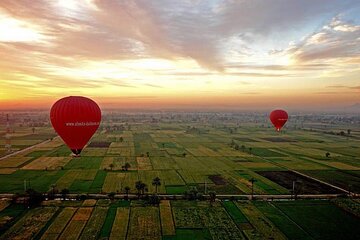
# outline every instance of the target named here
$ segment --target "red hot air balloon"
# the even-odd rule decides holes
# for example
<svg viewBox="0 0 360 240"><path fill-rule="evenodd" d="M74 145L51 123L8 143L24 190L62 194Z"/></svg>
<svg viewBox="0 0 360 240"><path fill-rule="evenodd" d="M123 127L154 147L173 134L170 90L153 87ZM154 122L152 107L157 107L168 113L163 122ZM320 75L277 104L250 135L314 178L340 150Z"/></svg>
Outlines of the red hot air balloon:
<svg viewBox="0 0 360 240"><path fill-rule="evenodd" d="M288 119L288 115L286 111L282 110L275 110L270 113L270 119L272 123L278 132L282 128L287 121Z"/></svg>
<svg viewBox="0 0 360 240"><path fill-rule="evenodd" d="M68 146L75 155L79 155L83 148L87 143L99 127L101 120L101 111L98 105L92 100L88 98L80 96L70 96L58 100L52 107L50 113L50 119L54 129Z"/></svg>

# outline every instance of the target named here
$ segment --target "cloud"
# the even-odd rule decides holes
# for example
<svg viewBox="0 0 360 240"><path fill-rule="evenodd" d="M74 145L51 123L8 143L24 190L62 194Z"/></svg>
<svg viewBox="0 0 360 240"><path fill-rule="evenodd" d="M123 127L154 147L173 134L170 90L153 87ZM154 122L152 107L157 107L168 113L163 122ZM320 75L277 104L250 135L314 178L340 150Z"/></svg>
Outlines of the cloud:
<svg viewBox="0 0 360 240"><path fill-rule="evenodd" d="M331 20L329 24L325 25L321 30L312 34L296 45L286 50L290 54L299 62L314 62L322 60L329 60L349 58L357 58L360 54L360 25L358 25L342 20L339 15Z"/></svg>
<svg viewBox="0 0 360 240"><path fill-rule="evenodd" d="M229 40L235 36L245 41L239 49L231 50L249 52L247 44L253 41L258 41L274 33L287 35L286 31L299 27L320 15L337 13L360 4L356 1L348 0L344 1L328 0L325 5L323 0L313 0L310 5L294 0L284 0L268 1L264 0L242 1L225 0L219 1L147 1L143 0L131 1L111 1L89 0L80 2L74 1L32 1L24 0L20 1L2 0L0 6L3 11L14 19L32 25L41 30L41 35L50 46L37 48L37 50L46 53L77 58L98 59L125 59L149 57L157 57L171 59L185 57L195 59L201 66L218 71L223 71L229 53L224 51ZM357 30L350 25L337 25L332 28L342 31L353 32Z"/></svg>
<svg viewBox="0 0 360 240"><path fill-rule="evenodd" d="M285 70L289 71L293 70L294 71L300 70L301 71L322 70L327 69L332 67L332 65L331 64L323 63L301 63L294 65L271 65L273 64L267 65L257 65L245 64L238 63L234 64L226 65L226 69L241 69L263 70L272 71L281 71ZM282 51L281 49L281 53L283 53ZM272 54L276 54L278 53L274 53Z"/></svg>
<svg viewBox="0 0 360 240"><path fill-rule="evenodd" d="M42 34L38 26L14 18L0 11L0 42L27 42L40 43L44 41L46 37Z"/></svg>
<svg viewBox="0 0 360 240"><path fill-rule="evenodd" d="M296 76L294 74L278 73L272 73L252 72L246 71L242 72L238 71L233 71L231 72L223 72L222 71L221 76L238 76L257 77L283 77L287 76L288 77L292 76L292 77ZM217 72L183 72L167 71L169 72L165 72L159 73L159 75L172 76L190 76L188 77L195 76L214 76L221 75Z"/></svg>
<svg viewBox="0 0 360 240"><path fill-rule="evenodd" d="M303 2L295 0L278 0L272 1L262 0L244 1L228 0L226 1L222 1L222 8L223 22L218 26L225 34L229 31L237 32L240 30L245 30L249 32L253 32L257 35L267 35L275 30L277 32L285 31L289 29L294 29L321 15L329 15L344 11L351 7L356 8L360 5L356 0L349 1L349 0L342 1L332 0L314 0L310 3L304 4Z"/></svg>
<svg viewBox="0 0 360 240"><path fill-rule="evenodd" d="M152 92L166 94L186 89L196 88L209 79L213 82L206 87L206 91L221 94L231 94L231 87L234 82L241 86L243 91L251 93L255 89L274 89L274 82L291 81L295 82L308 77L312 79L317 77L315 73L326 75L328 71L338 71L339 75L344 75L360 66L359 33L360 27L356 21L346 20L340 13L346 13L350 8L360 9L360 1L350 0L314 0L306 4L297 0L263 0L241 1L230 0L180 1L160 1L137 0L110 1L92 0L74 1L21 0L17 1L3 0L0 3L0 19L5 21L0 24L0 62L1 84L9 89L11 84L22 91L31 90L34 95L41 95L41 91L47 90L48 95L65 91L99 93L114 96L123 90L129 95L147 94L148 87L159 88ZM179 80L188 80L190 84L183 86L177 86ZM10 26L13 32L5 34L6 26ZM287 40L288 47L282 47L283 38ZM309 34L303 40L298 32ZM282 84L291 87L293 83ZM296 86L302 86L297 82Z"/></svg>
<svg viewBox="0 0 360 240"><path fill-rule="evenodd" d="M332 95L337 94L342 94L343 92L328 91L322 91L320 92L315 92L315 94Z"/></svg>
<svg viewBox="0 0 360 240"><path fill-rule="evenodd" d="M226 73L227 75L240 76L257 77L294 77L297 76L293 74L279 73L269 73L251 72L229 72L231 73Z"/></svg>
<svg viewBox="0 0 360 240"><path fill-rule="evenodd" d="M330 86L325 87L328 88L336 88L334 89L343 88L349 88L347 86L341 85L332 85Z"/></svg>
<svg viewBox="0 0 360 240"><path fill-rule="evenodd" d="M252 45L256 43L261 45L263 41L274 35L287 36L298 28L310 23L317 18L316 16L336 14L352 7L360 6L358 2L353 0L349 1L341 1L333 0L327 1L325 5L323 0L316 0L311 2L311 4L307 4L294 0L283 0L269 1L263 0L245 1L224 0L220 1L178 1L175 3L172 1L152 1L149 8L155 11L167 31L168 38L176 49L180 50L181 54L192 57L198 61L200 65L217 70L223 70L225 64L229 61L233 61L227 57L233 52L241 53L241 56L255 54ZM236 43L229 47L228 45L234 38Z"/></svg>
<svg viewBox="0 0 360 240"><path fill-rule="evenodd" d="M327 88L340 89L345 89L356 90L360 90L360 85L358 86L353 86L337 85L330 85L332 86L327 86Z"/></svg>
<svg viewBox="0 0 360 240"><path fill-rule="evenodd" d="M164 88L162 86L154 84L145 84L143 85L155 88Z"/></svg>
<svg viewBox="0 0 360 240"><path fill-rule="evenodd" d="M262 93L257 92L242 92L244 93L240 93L240 95L258 95Z"/></svg>

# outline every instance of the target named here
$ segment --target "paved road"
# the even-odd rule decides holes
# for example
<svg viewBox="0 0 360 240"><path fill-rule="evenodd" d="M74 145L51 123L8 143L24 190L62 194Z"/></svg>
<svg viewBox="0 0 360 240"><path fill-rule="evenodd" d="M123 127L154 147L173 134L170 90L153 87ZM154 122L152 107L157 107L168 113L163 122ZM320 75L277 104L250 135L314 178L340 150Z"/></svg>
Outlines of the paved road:
<svg viewBox="0 0 360 240"><path fill-rule="evenodd" d="M302 195L297 195L297 199L331 199L343 196L343 194L300 194ZM285 194L281 195L254 195L252 199L261 200L289 200L293 199L293 196L289 194ZM249 194L242 195L216 195L216 199L227 200L236 199L247 200L245 199L251 200L252 196ZM172 199L176 200L185 199L184 195L159 194L157 194L162 199ZM110 197L106 194L84 194L87 199L107 199ZM4 194L0 194L0 198L10 198L16 194L5 193ZM67 198L71 199L75 199L80 194L67 194ZM126 194L116 194L115 197L117 199L122 199L126 198ZM128 197L130 199L136 199L139 197L135 194L129 194ZM354 198L360 198L360 194L352 194L351 196ZM209 195L203 195L204 199L209 199ZM56 197L61 198L61 194L57 194Z"/></svg>
<svg viewBox="0 0 360 240"><path fill-rule="evenodd" d="M46 140L37 144L30 146L21 150L17 151L14 152L4 156L0 158L0 162L2 160L10 157L24 152L30 150L35 147L38 146L42 145L51 141L49 138L48 140ZM57 136L52 139L58 138L58 136Z"/></svg>

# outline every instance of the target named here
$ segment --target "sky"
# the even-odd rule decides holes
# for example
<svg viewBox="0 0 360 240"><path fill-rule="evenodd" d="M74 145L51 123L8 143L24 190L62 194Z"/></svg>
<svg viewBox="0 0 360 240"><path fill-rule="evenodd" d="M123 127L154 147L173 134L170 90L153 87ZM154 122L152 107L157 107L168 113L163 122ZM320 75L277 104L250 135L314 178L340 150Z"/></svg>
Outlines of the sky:
<svg viewBox="0 0 360 240"><path fill-rule="evenodd" d="M49 108L60 97L79 95L92 98L103 108L154 108L158 109L177 108L208 109L214 108L254 110L272 108L299 109L339 109L360 104L360 13L360 0L185 0L181 1L149 0L120 1L102 0L0 0L0 109Z"/></svg>

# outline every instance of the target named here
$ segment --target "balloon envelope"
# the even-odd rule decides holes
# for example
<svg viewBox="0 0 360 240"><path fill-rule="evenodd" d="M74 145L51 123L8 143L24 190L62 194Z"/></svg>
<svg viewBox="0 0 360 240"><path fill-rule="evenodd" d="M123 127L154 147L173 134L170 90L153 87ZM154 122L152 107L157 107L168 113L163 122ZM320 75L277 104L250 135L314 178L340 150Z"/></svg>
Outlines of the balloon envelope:
<svg viewBox="0 0 360 240"><path fill-rule="evenodd" d="M88 98L79 96L70 96L61 99L54 103L51 109L50 114L50 119L54 129L60 136L68 146L74 154L78 155L99 127L101 120L101 111L98 105L92 100Z"/></svg>
<svg viewBox="0 0 360 240"><path fill-rule="evenodd" d="M270 119L272 123L278 132L282 128L287 121L288 119L288 115L286 111L282 110L275 110L270 113Z"/></svg>

